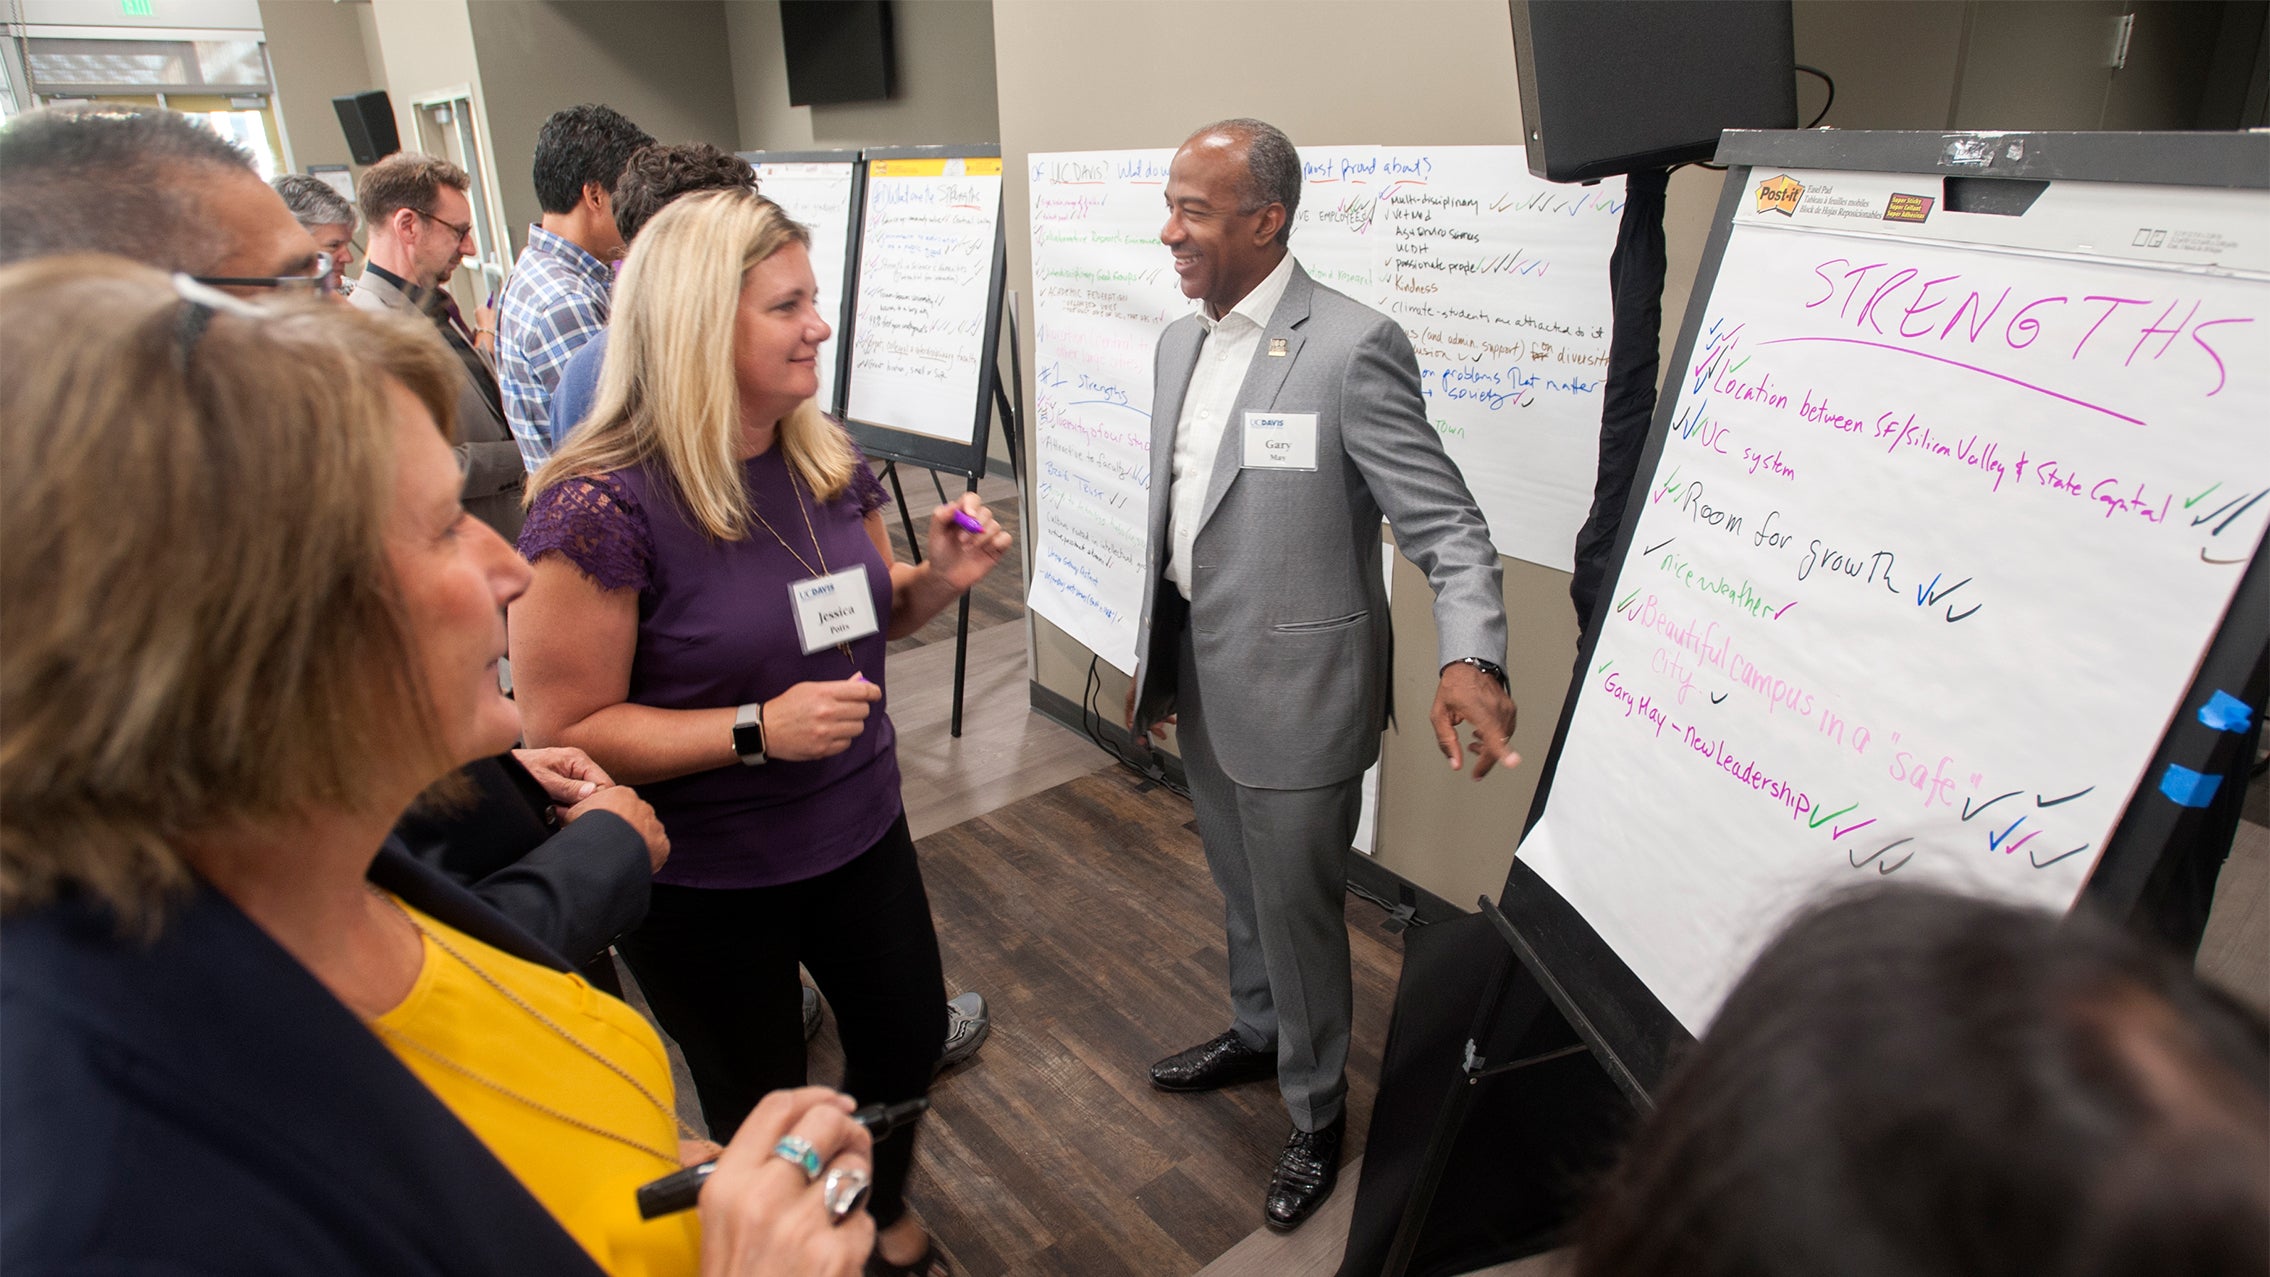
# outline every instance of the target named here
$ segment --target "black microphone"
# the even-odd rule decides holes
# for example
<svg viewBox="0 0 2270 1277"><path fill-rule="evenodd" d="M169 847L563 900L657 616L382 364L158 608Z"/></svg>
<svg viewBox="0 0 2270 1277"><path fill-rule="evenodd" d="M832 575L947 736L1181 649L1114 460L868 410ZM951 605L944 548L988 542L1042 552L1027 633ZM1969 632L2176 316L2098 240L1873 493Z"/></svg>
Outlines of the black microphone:
<svg viewBox="0 0 2270 1277"><path fill-rule="evenodd" d="M690 1209L697 1204L701 1187L716 1166L714 1160L689 1167L643 1185L635 1191L641 1218L649 1220ZM931 1106L926 1096L899 1103L870 1105L853 1112L851 1120L868 1130L874 1139L879 1140L910 1124Z"/></svg>

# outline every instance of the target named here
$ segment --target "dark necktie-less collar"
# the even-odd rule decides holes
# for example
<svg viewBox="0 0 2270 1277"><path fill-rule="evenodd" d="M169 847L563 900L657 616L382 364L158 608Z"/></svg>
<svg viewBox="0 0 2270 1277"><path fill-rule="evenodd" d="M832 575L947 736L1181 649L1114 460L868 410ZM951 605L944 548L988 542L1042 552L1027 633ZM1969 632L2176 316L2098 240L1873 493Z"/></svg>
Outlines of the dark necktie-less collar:
<svg viewBox="0 0 2270 1277"><path fill-rule="evenodd" d="M366 259L365 264L365 272L392 286L415 305L423 292L402 277Z"/></svg>

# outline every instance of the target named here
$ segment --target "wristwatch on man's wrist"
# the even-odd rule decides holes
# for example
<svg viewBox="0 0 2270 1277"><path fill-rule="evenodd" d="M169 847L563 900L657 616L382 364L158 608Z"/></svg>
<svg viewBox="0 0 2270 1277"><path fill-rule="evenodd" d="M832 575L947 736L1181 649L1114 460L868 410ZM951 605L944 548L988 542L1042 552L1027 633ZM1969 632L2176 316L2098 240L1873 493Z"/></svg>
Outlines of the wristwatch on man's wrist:
<svg viewBox="0 0 2270 1277"><path fill-rule="evenodd" d="M740 706L737 712L732 738L734 751L744 766L757 766L767 763L765 730L761 702L752 702Z"/></svg>
<svg viewBox="0 0 2270 1277"><path fill-rule="evenodd" d="M1463 664L1472 666L1491 678L1500 686L1501 690L1510 695L1510 687L1508 677L1503 667L1480 657L1470 656L1456 659L1450 664Z"/></svg>

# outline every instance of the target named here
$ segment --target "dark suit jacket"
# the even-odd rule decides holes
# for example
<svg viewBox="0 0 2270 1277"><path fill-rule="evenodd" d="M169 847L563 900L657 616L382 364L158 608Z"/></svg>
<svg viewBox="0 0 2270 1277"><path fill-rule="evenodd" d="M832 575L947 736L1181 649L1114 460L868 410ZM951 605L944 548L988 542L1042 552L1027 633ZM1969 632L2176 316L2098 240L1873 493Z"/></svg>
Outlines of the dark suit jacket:
<svg viewBox="0 0 2270 1277"><path fill-rule="evenodd" d="M468 511L500 533L507 541L516 542L524 517L521 505L525 473L520 453L502 413L492 373L485 382L474 371L485 366L475 351L465 367L457 399L457 452L464 475L463 501ZM359 308L376 313L390 311L431 319L424 309L426 295L421 291L407 292L383 276L366 268L347 300ZM445 328L441 335L456 350Z"/></svg>
<svg viewBox="0 0 2270 1277"><path fill-rule="evenodd" d="M463 770L475 790L471 803L442 805L411 812L396 825L395 836L412 855L456 880L541 943L580 966L596 958L644 918L650 894L651 864L643 838L628 822L608 812L591 812L556 832L544 822L544 806L529 795L541 792L510 753L475 762Z"/></svg>
<svg viewBox="0 0 2270 1277"><path fill-rule="evenodd" d="M528 1192L364 1024L226 899L200 884L152 945L120 940L105 912L75 899L8 920L0 936L0 1262L10 1273L599 1274L599 1268ZM421 910L501 949L557 969L566 965L456 885L393 847L376 858L369 877Z"/></svg>

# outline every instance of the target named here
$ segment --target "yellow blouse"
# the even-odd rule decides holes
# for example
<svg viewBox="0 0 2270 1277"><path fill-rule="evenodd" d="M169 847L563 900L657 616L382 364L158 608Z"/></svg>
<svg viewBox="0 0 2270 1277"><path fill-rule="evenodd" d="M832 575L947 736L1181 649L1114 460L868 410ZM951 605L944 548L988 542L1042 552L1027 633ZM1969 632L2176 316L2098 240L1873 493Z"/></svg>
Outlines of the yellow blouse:
<svg viewBox="0 0 2270 1277"><path fill-rule="evenodd" d="M617 1075L514 1005L472 969L437 946L436 937L551 1021L628 1073L664 1104L674 1101L671 1071L659 1036L635 1011L576 976L522 961L412 910L425 935L422 971L405 1001L373 1022L380 1038L492 1152L608 1273L621 1277L659 1277L697 1272L699 1257L698 1217L689 1211L646 1222L637 1216L635 1188L678 1169L676 1121ZM655 1150L643 1151L570 1123L557 1113Z"/></svg>

